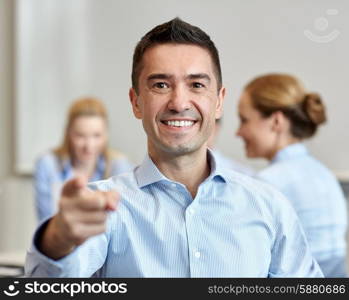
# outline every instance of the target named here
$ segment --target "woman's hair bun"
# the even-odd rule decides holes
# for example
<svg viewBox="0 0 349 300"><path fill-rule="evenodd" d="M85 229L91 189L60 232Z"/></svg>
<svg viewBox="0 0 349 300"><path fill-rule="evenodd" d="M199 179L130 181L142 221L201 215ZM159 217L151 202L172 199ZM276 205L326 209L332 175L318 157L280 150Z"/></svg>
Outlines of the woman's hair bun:
<svg viewBox="0 0 349 300"><path fill-rule="evenodd" d="M326 114L325 107L321 98L319 94L315 93L308 93L305 95L304 102L304 110L307 115L312 122L317 125L321 124L325 122L326 122Z"/></svg>

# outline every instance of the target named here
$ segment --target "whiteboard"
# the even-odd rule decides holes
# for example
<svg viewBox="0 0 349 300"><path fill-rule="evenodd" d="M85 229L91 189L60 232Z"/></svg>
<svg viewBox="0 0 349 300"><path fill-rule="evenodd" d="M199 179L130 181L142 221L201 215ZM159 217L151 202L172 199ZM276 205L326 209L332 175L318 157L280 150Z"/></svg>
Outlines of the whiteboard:
<svg viewBox="0 0 349 300"><path fill-rule="evenodd" d="M202 28L212 37L220 52L224 84L227 89L223 128L218 141L218 148L227 155L258 168L266 162L245 158L242 141L234 135L238 125L237 110L237 101L242 88L252 77L268 72L285 72L297 75L309 90L320 92L327 106L329 122L321 128L317 136L307 143L312 153L338 174L349 175L349 103L348 99L349 1L324 1L314 0L308 1L264 0L237 1L183 0L165 2L158 0L139 1L91 0L16 0L16 103L15 107L16 139L16 170L20 173L32 173L33 163L40 153L56 146L61 142L67 109L72 101L82 96L94 96L103 100L108 108L110 120L110 144L128 155L133 162L140 163L146 152L146 138L140 122L133 117L128 97L133 49L141 37L154 26L178 16L187 21Z"/></svg>

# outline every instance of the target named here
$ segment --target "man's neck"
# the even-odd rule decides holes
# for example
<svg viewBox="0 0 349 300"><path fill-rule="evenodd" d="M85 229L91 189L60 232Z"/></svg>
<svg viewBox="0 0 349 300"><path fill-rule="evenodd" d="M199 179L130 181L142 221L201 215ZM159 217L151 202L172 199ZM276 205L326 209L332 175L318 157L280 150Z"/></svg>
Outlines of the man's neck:
<svg viewBox="0 0 349 300"><path fill-rule="evenodd" d="M149 150L149 155L159 170L168 178L174 181L184 184L194 199L196 195L198 187L204 179L208 177L210 173L210 167L207 158L207 149L205 147L194 152L182 155L176 156L172 154L164 153L159 154Z"/></svg>

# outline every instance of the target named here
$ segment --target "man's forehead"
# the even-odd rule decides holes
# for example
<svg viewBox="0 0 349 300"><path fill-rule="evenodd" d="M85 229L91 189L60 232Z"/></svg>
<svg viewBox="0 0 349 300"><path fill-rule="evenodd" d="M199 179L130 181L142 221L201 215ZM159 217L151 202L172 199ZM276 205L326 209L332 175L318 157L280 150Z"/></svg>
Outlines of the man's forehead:
<svg viewBox="0 0 349 300"><path fill-rule="evenodd" d="M169 43L154 46L149 49L147 49L143 56L142 63L142 69L156 69L155 73L156 72L166 71L167 74L169 71L181 68L200 68L199 70L190 70L195 73L208 72L213 72L213 66L212 59L207 49L201 47L196 45L188 44L181 44ZM151 70L152 73L155 70Z"/></svg>

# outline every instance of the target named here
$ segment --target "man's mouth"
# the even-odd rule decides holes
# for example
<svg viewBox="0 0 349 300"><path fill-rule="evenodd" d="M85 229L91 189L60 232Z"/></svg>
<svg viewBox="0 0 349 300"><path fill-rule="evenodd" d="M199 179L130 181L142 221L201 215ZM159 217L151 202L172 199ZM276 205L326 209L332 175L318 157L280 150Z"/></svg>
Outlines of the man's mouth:
<svg viewBox="0 0 349 300"><path fill-rule="evenodd" d="M189 120L163 120L165 121L160 121L164 124L168 126L177 127L189 127L193 126L196 122L197 121Z"/></svg>

